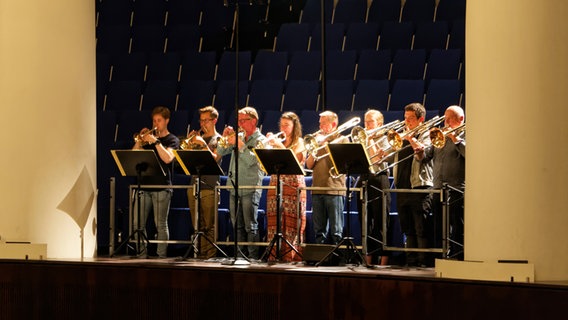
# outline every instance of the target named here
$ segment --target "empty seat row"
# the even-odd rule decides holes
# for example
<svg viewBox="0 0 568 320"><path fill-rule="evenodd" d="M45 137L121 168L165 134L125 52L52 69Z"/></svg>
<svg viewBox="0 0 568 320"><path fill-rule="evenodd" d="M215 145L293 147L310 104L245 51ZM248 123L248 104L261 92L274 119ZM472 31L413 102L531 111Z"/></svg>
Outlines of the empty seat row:
<svg viewBox="0 0 568 320"><path fill-rule="evenodd" d="M128 54L115 56L101 55L97 56L97 81L100 86L106 86L107 82L128 80L147 81L164 80L181 82L195 80L237 80L236 67L238 58L239 81L274 80L345 80L389 79L393 81L399 79L437 79L459 79L461 74L461 50L434 50L428 55L424 49L415 50L399 50L391 60L390 50L364 50L359 55L354 51L331 51L326 53L326 67L323 75L321 66L322 54L314 52L298 52L291 54L281 52L259 51L252 64L251 52L225 52L217 64L215 52L191 53L182 59L180 54L175 53L150 55L149 57L143 54Z"/></svg>
<svg viewBox="0 0 568 320"><path fill-rule="evenodd" d="M189 0L96 0L96 19L97 25L112 25L171 24L189 23L198 25L204 23L204 19L211 17L220 20L234 13L235 5L222 0ZM444 20L465 19L466 0L375 0L371 1L363 0L337 0L334 7L334 0L325 0L325 22L343 23L377 21L437 21ZM295 0L289 1L250 2L242 6L241 14L247 18L253 13L258 21L261 17L272 23L291 20L306 23L316 23L321 21L321 0ZM287 17L278 19L282 15Z"/></svg>
<svg viewBox="0 0 568 320"><path fill-rule="evenodd" d="M173 110L193 110L208 105L212 105L221 110L233 110L237 99L238 106L250 105L263 110L273 110L302 109L315 110L325 108L336 110L359 110L371 107L377 107L385 110L398 109L410 102L424 102L426 106L435 105L437 109L450 104L459 104L463 91L461 80L433 79L428 83L422 79L414 80L399 79L391 87L389 80L329 80L323 84L316 80L312 81L301 80L288 82L277 80L260 80L249 83L243 82L238 84L231 80L217 82L211 81L194 81L182 83L179 89L176 82L161 81L149 82L144 89L139 81L118 81L111 83L106 94L99 97L99 110L149 110L158 105L164 105ZM237 89L239 93L236 98Z"/></svg>
<svg viewBox="0 0 568 320"><path fill-rule="evenodd" d="M464 41L464 24L462 20L450 26L446 21L413 23L414 22L386 22L381 25L377 23L325 24L326 42L326 50L341 50L390 49L394 51L401 49L426 49L424 50L455 48L463 49ZM97 27L97 52L110 54L136 52L165 52L188 51L205 51L216 47L216 42L231 42L233 34L228 30L223 28L206 31L201 27L193 25L177 25L169 27L158 25L145 25L136 27L124 26ZM321 24L310 25L304 24L286 23L281 25L271 47L275 51L321 51Z"/></svg>
<svg viewBox="0 0 568 320"><path fill-rule="evenodd" d="M223 0L209 0L205 1L199 0L116 0L104 0L100 1L96 1L96 26L124 25L130 26L149 25L172 25L183 24L220 26L233 25L234 8L226 5Z"/></svg>
<svg viewBox="0 0 568 320"><path fill-rule="evenodd" d="M357 22L388 21L437 21L444 20L465 19L466 0L407 0L403 1L397 0L374 0L370 2L366 0L337 0L334 8L334 0L324 0L325 10L324 18L326 22L343 23ZM305 23L316 23L321 21L321 0L307 0L300 18L300 22Z"/></svg>
<svg viewBox="0 0 568 320"><path fill-rule="evenodd" d="M390 49L394 51L401 49L424 49L428 50L454 48L463 49L463 20L454 22L451 26L447 21L431 22L400 22L388 21L381 24L371 22L367 23L355 23L347 25L341 24L325 24L326 50L341 50ZM321 24L312 25L304 24L287 23L281 25L274 42L274 51L321 51L321 35L322 31Z"/></svg>

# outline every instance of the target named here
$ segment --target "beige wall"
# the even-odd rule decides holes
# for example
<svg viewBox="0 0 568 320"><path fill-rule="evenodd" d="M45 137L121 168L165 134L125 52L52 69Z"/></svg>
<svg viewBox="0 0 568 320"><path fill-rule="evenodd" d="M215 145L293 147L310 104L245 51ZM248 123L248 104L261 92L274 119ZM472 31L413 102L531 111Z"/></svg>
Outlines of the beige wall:
<svg viewBox="0 0 568 320"><path fill-rule="evenodd" d="M0 237L4 240L28 241L48 244L48 257L81 257L81 229L70 215L87 214L84 236L84 256L92 256L95 249L94 221L96 216L96 202L89 206L89 194L96 186L95 42L94 25L94 1L61 0L41 1L0 0L0 107L2 118L2 155L0 159L0 192L2 199L0 210ZM69 193L77 180L79 189L74 193ZM58 208L62 202L69 214Z"/></svg>
<svg viewBox="0 0 568 320"><path fill-rule="evenodd" d="M466 75L467 109L466 114L468 145L466 176L467 185L466 206L466 260L495 261L499 259L524 259L535 264L535 281L568 280L568 182L568 152L563 150L568 144L568 108L566 104L566 89L568 85L568 25L565 18L568 14L568 2L561 0L537 1L495 0L469 0L466 23L466 49L467 71Z"/></svg>

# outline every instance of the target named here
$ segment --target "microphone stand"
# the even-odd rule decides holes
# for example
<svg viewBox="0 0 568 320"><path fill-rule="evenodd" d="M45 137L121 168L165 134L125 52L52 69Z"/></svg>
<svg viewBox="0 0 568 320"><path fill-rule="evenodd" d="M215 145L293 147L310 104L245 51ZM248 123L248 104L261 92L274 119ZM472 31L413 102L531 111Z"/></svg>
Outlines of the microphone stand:
<svg viewBox="0 0 568 320"><path fill-rule="evenodd" d="M239 18L240 14L239 9L239 0L234 0L235 10L235 61L236 59L235 68L236 72L235 91L235 99L234 103L235 109L235 118L236 138L233 150L234 164L235 165L234 172L234 176L232 180L234 191L234 212L235 216L233 229L234 231L234 255L233 260L228 260L228 262L223 264L236 265L247 265L251 263L246 259L238 259L239 248L238 245L238 232L239 190L239 169L238 162L239 164L238 135L238 129L239 125L238 121L239 101L239 26ZM228 1L224 2L229 5Z"/></svg>

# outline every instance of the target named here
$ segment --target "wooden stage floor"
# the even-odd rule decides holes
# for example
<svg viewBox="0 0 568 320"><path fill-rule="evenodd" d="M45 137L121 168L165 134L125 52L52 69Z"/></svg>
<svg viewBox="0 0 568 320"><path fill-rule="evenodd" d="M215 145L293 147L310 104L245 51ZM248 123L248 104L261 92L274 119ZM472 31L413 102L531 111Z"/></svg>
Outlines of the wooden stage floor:
<svg viewBox="0 0 568 320"><path fill-rule="evenodd" d="M276 264L258 263L247 265L228 264L220 259L212 261L171 259L134 259L127 257L103 258L76 260L0 260L0 319L253 319L504 319L557 319L564 311L564 304L568 299L568 286L551 284L478 281L437 278L434 268L420 268L345 266L317 266L280 263Z"/></svg>

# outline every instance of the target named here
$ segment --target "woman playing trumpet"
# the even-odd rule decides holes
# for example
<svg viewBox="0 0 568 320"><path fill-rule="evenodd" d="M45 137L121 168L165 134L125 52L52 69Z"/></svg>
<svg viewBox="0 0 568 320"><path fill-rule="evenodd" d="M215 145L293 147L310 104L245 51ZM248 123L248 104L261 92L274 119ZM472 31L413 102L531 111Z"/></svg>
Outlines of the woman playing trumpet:
<svg viewBox="0 0 568 320"><path fill-rule="evenodd" d="M306 220L305 214L306 206L306 190L302 191L298 199L297 189L305 186L304 176L300 175L282 175L280 178L282 182L281 197L281 231L284 238L294 245L297 250L300 250L299 244L303 242ZM268 133L266 142L273 148L287 148L292 150L301 166L304 165L306 153L302 136L302 129L299 117L294 112L286 112L281 115L279 126L284 138L273 138L275 135ZM268 240L271 240L275 235L277 231L277 202L275 189L269 189L267 192L267 232ZM283 245L280 253L281 261L301 261L301 257L297 255L295 251ZM272 175L270 181L270 186L276 186L277 182L277 175ZM277 253L271 252L270 257L279 257ZM300 210L299 217L297 210L298 200ZM298 221L301 226L298 231Z"/></svg>

